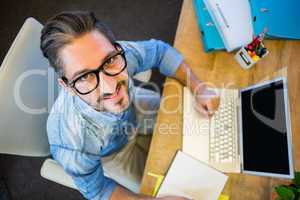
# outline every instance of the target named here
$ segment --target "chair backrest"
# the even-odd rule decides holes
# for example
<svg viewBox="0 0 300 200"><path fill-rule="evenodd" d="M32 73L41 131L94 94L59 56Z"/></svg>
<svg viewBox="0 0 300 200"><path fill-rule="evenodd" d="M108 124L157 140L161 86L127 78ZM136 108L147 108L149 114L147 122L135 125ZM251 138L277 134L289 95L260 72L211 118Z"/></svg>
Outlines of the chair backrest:
<svg viewBox="0 0 300 200"><path fill-rule="evenodd" d="M33 18L28 18L25 22L14 41L7 54L0 68L0 153L13 154L27 156L44 156L49 155L49 145L46 133L46 123L49 112L57 96L58 89L55 72L50 67L48 61L44 58L40 49L40 35L43 26Z"/></svg>

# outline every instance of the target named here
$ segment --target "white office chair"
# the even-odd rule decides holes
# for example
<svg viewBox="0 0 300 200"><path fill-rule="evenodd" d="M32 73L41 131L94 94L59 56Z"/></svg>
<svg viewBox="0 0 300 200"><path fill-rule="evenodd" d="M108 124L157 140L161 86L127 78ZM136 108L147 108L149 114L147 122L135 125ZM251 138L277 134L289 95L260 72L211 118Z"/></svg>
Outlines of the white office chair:
<svg viewBox="0 0 300 200"><path fill-rule="evenodd" d="M57 78L53 70L50 66L46 58L44 58L40 49L40 36L43 26L33 18L28 18L25 22L14 41L7 54L0 68L0 138L0 153L11 154L26 156L48 156L50 153L46 130L46 121L51 108L57 96L58 92ZM71 177L65 173L62 167L55 161L51 159L46 159L41 169L41 176L45 178L66 186L77 189ZM135 78L146 82L150 80L151 71L148 71L140 74Z"/></svg>
<svg viewBox="0 0 300 200"><path fill-rule="evenodd" d="M58 87L55 74L53 69L49 67L48 61L44 58L40 49L40 33L43 26L33 18L28 18L22 27L5 57L0 69L0 92L1 96L0 105L0 153L11 154L26 156L48 156L50 153L46 130L46 123L49 112L57 96ZM43 165L41 172L42 176L54 181L70 187L76 188L71 177L67 175L61 167L53 159L47 159Z"/></svg>
<svg viewBox="0 0 300 200"><path fill-rule="evenodd" d="M28 18L17 36L3 61L0 70L0 92L1 96L0 105L0 152L11 154L37 156L44 156L49 155L49 147L46 135L45 125L47 117L48 97L48 92L51 92L51 88L48 88L48 76L52 71L51 69L47 70L48 62L43 57L39 47L39 33L41 29L41 25L37 23L33 18Z"/></svg>

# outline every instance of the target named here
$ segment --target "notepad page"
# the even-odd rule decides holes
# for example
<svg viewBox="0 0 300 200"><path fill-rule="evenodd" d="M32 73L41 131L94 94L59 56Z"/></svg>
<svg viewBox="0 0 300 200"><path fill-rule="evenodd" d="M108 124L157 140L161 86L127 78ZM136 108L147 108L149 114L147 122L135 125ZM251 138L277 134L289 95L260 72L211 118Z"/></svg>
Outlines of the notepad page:
<svg viewBox="0 0 300 200"><path fill-rule="evenodd" d="M199 200L217 200L220 195L223 188L226 183L228 177L222 173L195 159L180 151L178 151L174 160L173 161L161 186L157 196L160 197L171 195L182 196L190 199Z"/></svg>

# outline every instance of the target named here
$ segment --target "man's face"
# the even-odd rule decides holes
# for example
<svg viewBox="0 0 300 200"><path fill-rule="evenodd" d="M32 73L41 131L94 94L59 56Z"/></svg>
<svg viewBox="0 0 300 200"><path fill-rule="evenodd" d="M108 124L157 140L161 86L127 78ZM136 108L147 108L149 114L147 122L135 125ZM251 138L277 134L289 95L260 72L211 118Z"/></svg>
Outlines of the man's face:
<svg viewBox="0 0 300 200"><path fill-rule="evenodd" d="M110 56L119 51L107 38L97 31L93 31L73 40L71 44L69 44L62 48L59 54L64 66L65 77L70 81L74 80L81 75L88 71L97 69ZM59 78L59 82L62 86L66 87L72 95L78 95L83 100L95 109L99 111L106 111L114 113L119 113L125 110L129 106L128 83L128 73L126 68L123 72L115 76L111 76L105 75L102 71L99 75L100 79L98 87L90 93L85 95L80 94L73 88L69 87Z"/></svg>

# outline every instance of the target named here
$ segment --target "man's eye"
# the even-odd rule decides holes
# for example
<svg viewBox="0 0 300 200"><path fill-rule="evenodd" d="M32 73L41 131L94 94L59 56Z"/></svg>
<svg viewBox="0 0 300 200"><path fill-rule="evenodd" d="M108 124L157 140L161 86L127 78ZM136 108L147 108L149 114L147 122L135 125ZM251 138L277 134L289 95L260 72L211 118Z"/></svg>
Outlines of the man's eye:
<svg viewBox="0 0 300 200"><path fill-rule="evenodd" d="M111 64L114 63L115 58L113 57L112 57L108 59L105 63L106 66Z"/></svg>
<svg viewBox="0 0 300 200"><path fill-rule="evenodd" d="M91 79L92 75L93 74L88 73L90 74L86 74L80 77L79 80L80 81L86 81L90 79Z"/></svg>

